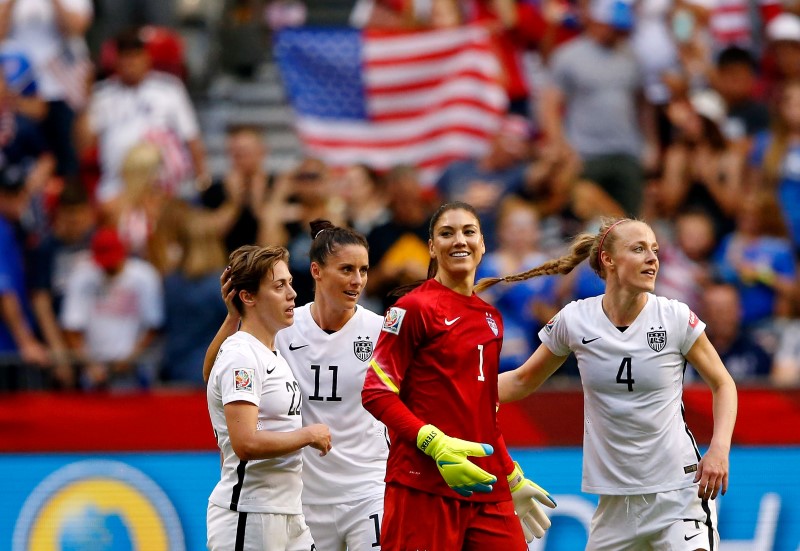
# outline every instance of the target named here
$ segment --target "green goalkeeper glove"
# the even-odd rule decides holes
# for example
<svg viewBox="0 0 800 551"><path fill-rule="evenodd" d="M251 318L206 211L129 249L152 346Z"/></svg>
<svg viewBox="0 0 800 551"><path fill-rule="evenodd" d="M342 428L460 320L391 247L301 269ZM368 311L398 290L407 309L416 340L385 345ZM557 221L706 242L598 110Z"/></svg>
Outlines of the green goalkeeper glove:
<svg viewBox="0 0 800 551"><path fill-rule="evenodd" d="M494 451L491 445L463 440L447 436L434 426L429 424L422 427L418 433L417 440L417 447L422 451L434 459L441 474L448 486L461 495L467 497L471 496L473 492L491 492L496 481L496 477L467 460L467 456L480 457L491 455Z"/></svg>
<svg viewBox="0 0 800 551"><path fill-rule="evenodd" d="M515 509L523 530L526 541L530 543L534 538L541 538L551 525L551 521L537 502L554 509L557 505L548 492L530 480L525 478L524 474L516 461L514 469L507 478Z"/></svg>

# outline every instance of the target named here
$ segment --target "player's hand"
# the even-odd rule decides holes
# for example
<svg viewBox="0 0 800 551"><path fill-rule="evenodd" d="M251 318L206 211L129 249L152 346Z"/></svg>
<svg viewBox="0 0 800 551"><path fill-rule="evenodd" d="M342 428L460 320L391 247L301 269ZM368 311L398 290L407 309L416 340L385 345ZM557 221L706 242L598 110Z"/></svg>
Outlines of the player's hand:
<svg viewBox="0 0 800 551"><path fill-rule="evenodd" d="M557 505L548 492L530 480L526 479L518 463L514 462L515 468L507 477L516 513L520 522L527 542L531 542L535 538L541 538L551 526L551 522L538 503L554 509Z"/></svg>
<svg viewBox="0 0 800 551"><path fill-rule="evenodd" d="M698 464L698 468L693 482L699 483L698 492L698 496L703 500L715 499L720 492L724 495L727 491L729 467L728 452L713 445L707 451Z"/></svg>
<svg viewBox="0 0 800 551"><path fill-rule="evenodd" d="M331 434L328 426L323 424L313 424L303 428L305 429L311 439L310 443L308 445L320 451L320 456L324 456L331 450Z"/></svg>
<svg viewBox="0 0 800 551"><path fill-rule="evenodd" d="M492 486L496 481L496 477L467 460L467 456L480 457L488 456L494 452L490 444L479 443L448 437L433 425L425 425L419 430L417 438L417 447L436 461L437 467L448 486L461 495L467 497L471 496L474 491L487 493L492 491Z"/></svg>
<svg viewBox="0 0 800 551"><path fill-rule="evenodd" d="M227 266L220 276L221 295L227 309L228 315L237 320L240 316L233 303L233 300L236 295L236 291L233 286L230 277L230 266Z"/></svg>

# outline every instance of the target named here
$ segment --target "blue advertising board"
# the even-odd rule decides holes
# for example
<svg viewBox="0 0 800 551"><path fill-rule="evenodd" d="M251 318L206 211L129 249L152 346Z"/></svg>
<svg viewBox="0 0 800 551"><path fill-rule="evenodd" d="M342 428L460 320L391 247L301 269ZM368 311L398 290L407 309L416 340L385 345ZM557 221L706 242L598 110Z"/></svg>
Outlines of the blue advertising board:
<svg viewBox="0 0 800 551"><path fill-rule="evenodd" d="M0 501L0 550L22 551L43 549L117 551L176 551L205 549L205 523L207 499L219 475L219 454L201 453L71 454L0 454L3 492ZM718 499L722 551L800 551L800 448L735 448L732 453L729 493ZM583 549L597 497L580 493L581 453L579 448L511 450L529 477L547 488L558 500L558 508L550 514L554 524L544 539L531 543L530 551L573 551Z"/></svg>

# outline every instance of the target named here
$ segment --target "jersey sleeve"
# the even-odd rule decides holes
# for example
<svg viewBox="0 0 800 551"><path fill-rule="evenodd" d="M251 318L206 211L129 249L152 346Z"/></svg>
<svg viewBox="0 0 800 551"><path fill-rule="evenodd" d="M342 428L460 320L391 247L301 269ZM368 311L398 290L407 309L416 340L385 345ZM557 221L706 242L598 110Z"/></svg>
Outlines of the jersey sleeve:
<svg viewBox="0 0 800 551"><path fill-rule="evenodd" d="M541 342L556 356L566 356L570 354L568 325L567 321L569 304L546 323L538 335Z"/></svg>
<svg viewBox="0 0 800 551"><path fill-rule="evenodd" d="M414 351L422 339L424 332L424 321L422 313L417 305L409 304L401 299L396 306L389 308L385 315L383 324L367 374L362 392L362 400L364 407L377 419L402 436L415 438L418 431L424 424L402 402L399 396L406 370L413 360Z"/></svg>
<svg viewBox="0 0 800 551"><path fill-rule="evenodd" d="M237 351L223 349L215 360L214 369L217 373L221 398L223 405L236 401L246 401L259 407L260 401L261 375L252 359Z"/></svg>
<svg viewBox="0 0 800 551"><path fill-rule="evenodd" d="M670 301L675 303L677 314L677 318L679 325L679 332L678 334L682 336L682 340L680 344L680 351L682 355L686 355L699 337L705 330L706 324L700 320L696 314L685 304L675 301Z"/></svg>

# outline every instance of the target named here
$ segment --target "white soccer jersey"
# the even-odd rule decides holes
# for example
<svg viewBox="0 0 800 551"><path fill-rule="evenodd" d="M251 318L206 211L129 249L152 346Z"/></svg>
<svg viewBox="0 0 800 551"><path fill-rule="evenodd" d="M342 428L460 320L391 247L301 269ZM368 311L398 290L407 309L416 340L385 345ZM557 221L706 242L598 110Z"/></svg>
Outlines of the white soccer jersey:
<svg viewBox="0 0 800 551"><path fill-rule="evenodd" d="M302 486L301 475L302 459L300 450L272 459L243 461L233 452L224 412L224 405L234 401L247 401L259 407L257 429L279 432L293 431L301 428L300 408L302 399L299 387L288 365L278 352L274 352L249 333L239 331L224 341L213 366L207 388L207 397L210 417L223 458L220 482L215 487L209 499L212 503L235 511L280 514L302 514L301 500Z"/></svg>
<svg viewBox="0 0 800 551"><path fill-rule="evenodd" d="M706 326L684 303L648 294L648 301L636 319L624 332L613 325L602 310L602 296L572 302L562 309L539 333L541 341L556 355L565 356L571 351L575 353L584 391L583 491L603 495L627 495L652 493L682 488L692 485L700 456L695 441L684 420L682 398L685 356Z"/></svg>
<svg viewBox="0 0 800 551"><path fill-rule="evenodd" d="M362 407L361 393L367 368L383 324L382 317L359 306L354 315L343 328L332 334L326 333L313 321L309 304L295 309L295 323L277 333L276 346L287 360L300 386L304 401L303 420L305 424L324 423L331 429L332 450L322 458L315 449L304 449L303 481L304 485L303 502L307 504L332 504L359 500L364 497L383 493L388 448L384 426Z"/></svg>

